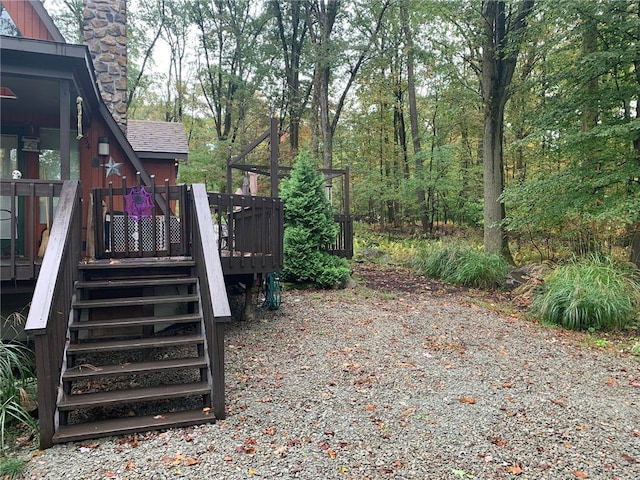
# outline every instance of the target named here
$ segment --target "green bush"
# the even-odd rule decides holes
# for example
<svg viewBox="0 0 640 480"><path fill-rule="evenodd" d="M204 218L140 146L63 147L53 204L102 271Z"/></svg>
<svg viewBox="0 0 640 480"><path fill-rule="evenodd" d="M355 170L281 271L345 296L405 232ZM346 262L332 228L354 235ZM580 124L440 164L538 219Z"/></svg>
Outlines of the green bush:
<svg viewBox="0 0 640 480"><path fill-rule="evenodd" d="M557 324L569 329L596 330L617 330L633 322L640 304L640 285L637 279L637 272L617 266L610 257L593 256L588 258L574 259L565 265L559 266L546 279L541 290L534 298L531 309L545 321Z"/></svg>
<svg viewBox="0 0 640 480"><path fill-rule="evenodd" d="M27 461L23 459L7 456L3 456L5 457L0 457L0 478L9 480L14 479L21 478Z"/></svg>
<svg viewBox="0 0 640 480"><path fill-rule="evenodd" d="M281 193L284 204L284 264L282 274L284 280L296 282L309 283L321 288L331 288L344 285L351 275L346 260L329 254L325 249L335 241L338 231L338 226L334 220L329 201L326 196L322 177L307 155L302 154L298 158L289 179L283 182Z"/></svg>
<svg viewBox="0 0 640 480"><path fill-rule="evenodd" d="M498 255L487 255L474 248L457 245L450 245L442 248L425 250L411 261L412 268L432 278L438 278L449 283L476 288L489 289L503 286L505 277L509 270L509 265L503 257Z"/></svg>
<svg viewBox="0 0 640 480"><path fill-rule="evenodd" d="M34 362L30 350L19 343L7 343L0 340L0 451L5 451L8 447L7 443L8 433L17 426L23 425L36 431L38 422L28 413L35 401L36 395L36 379Z"/></svg>

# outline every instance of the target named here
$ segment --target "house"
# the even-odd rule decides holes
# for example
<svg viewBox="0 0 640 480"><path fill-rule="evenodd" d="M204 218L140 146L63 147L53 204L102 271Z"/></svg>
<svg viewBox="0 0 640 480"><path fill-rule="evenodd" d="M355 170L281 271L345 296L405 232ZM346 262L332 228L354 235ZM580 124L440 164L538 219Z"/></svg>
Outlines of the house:
<svg viewBox="0 0 640 480"><path fill-rule="evenodd" d="M282 262L282 202L279 198L208 193L203 185L176 185L177 164L187 158L188 151L182 125L128 120L126 105L126 0L85 0L84 45L67 44L39 0L0 0L0 128L0 261L2 309L31 304L25 329L33 340L37 368L40 444L43 449L54 443L215 421L225 416L223 325L231 319L226 284L240 281L250 288L266 273L280 270Z"/></svg>
<svg viewBox="0 0 640 480"><path fill-rule="evenodd" d="M283 259L283 206L277 195L279 178L285 170L278 166L278 122L272 118L270 128L241 154L227 162L227 190L231 192L231 169L270 175L271 196L211 193L202 184L176 185L177 166L189 156L183 125L127 119L126 85L126 0L84 0L84 45L67 44L39 0L0 0L0 277L3 314L30 306L25 331L33 343L37 370L40 447L90 438L211 422L225 417L224 380L224 325L232 318L227 291L232 284L245 286L245 309L251 308L251 293L268 274L281 270ZM352 219L348 212L348 170L324 172L343 177L345 215L338 216L341 230L332 252L349 257L353 252ZM242 157L263 140L271 143L269 167L242 164Z"/></svg>

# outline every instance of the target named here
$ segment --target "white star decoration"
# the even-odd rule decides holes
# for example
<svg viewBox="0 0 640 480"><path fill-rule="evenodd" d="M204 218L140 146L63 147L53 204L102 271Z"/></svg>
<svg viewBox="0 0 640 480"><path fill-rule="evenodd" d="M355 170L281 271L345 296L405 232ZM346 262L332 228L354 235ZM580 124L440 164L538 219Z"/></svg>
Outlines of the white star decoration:
<svg viewBox="0 0 640 480"><path fill-rule="evenodd" d="M124 164L114 162L113 158L111 157L110 157L108 162L103 165L106 171L105 170L106 177L108 177L115 174L116 175L121 176L120 167Z"/></svg>

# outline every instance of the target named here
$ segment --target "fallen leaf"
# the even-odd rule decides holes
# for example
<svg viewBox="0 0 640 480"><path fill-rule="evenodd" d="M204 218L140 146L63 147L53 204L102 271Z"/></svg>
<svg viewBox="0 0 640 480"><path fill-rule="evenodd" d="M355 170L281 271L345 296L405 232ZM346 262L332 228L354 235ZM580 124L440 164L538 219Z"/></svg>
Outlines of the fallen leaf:
<svg viewBox="0 0 640 480"><path fill-rule="evenodd" d="M556 405L560 406L561 407L566 408L566 403L562 401L553 399L550 399L550 401Z"/></svg>
<svg viewBox="0 0 640 480"><path fill-rule="evenodd" d="M228 455L224 457L223 456L223 460L228 462L233 461L233 457L229 455Z"/></svg>
<svg viewBox="0 0 640 480"><path fill-rule="evenodd" d="M467 396L465 397L461 397L459 398L459 402L467 404L475 404L475 401L473 397Z"/></svg>
<svg viewBox="0 0 640 480"><path fill-rule="evenodd" d="M336 458L337 455L335 451L331 449L329 449L328 448L327 453L331 459Z"/></svg>
<svg viewBox="0 0 640 480"><path fill-rule="evenodd" d="M373 405L366 405L365 408L368 411L375 411L376 407Z"/></svg>
<svg viewBox="0 0 640 480"><path fill-rule="evenodd" d="M136 465L133 461L130 461L126 464L125 469L129 471L135 469Z"/></svg>
<svg viewBox="0 0 640 480"><path fill-rule="evenodd" d="M268 427L270 428L263 429L262 432L265 435L275 435L276 431L276 428L274 427Z"/></svg>
<svg viewBox="0 0 640 480"><path fill-rule="evenodd" d="M627 462L632 463L638 463L638 460L637 460L633 457L625 453L622 453L621 455Z"/></svg>
<svg viewBox="0 0 640 480"><path fill-rule="evenodd" d="M578 478L585 479L589 478L587 474L581 471L575 471L574 470L573 475Z"/></svg>
<svg viewBox="0 0 640 480"><path fill-rule="evenodd" d="M200 463L200 460L191 457L186 460L186 465L188 466L192 466L196 465Z"/></svg>
<svg viewBox="0 0 640 480"><path fill-rule="evenodd" d="M613 387L613 386L617 386L618 382L614 378L610 377L607 377L606 380L606 384Z"/></svg>
<svg viewBox="0 0 640 480"><path fill-rule="evenodd" d="M248 438L244 440L244 443L247 445L252 445L257 443L257 442L255 438Z"/></svg>
<svg viewBox="0 0 640 480"><path fill-rule="evenodd" d="M507 444L506 443L502 438L498 436L499 437L489 437L490 442L498 446L503 447Z"/></svg>
<svg viewBox="0 0 640 480"><path fill-rule="evenodd" d="M514 475L519 475L523 473L523 471L521 467L517 466L510 466L505 469L510 473Z"/></svg>
<svg viewBox="0 0 640 480"><path fill-rule="evenodd" d="M79 445L79 446L82 450L82 448L90 449L94 449L99 447L99 444L97 443L84 443L84 442Z"/></svg>

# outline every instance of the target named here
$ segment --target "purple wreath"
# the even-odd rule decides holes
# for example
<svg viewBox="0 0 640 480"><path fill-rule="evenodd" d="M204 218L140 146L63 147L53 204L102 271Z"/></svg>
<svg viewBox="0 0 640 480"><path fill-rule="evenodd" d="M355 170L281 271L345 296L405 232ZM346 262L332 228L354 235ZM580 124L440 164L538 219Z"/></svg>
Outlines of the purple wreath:
<svg viewBox="0 0 640 480"><path fill-rule="evenodd" d="M139 221L142 218L150 218L152 215L154 204L152 200L152 194L145 190L144 186L133 187L129 193L125 195L125 210L128 216L132 217L135 221Z"/></svg>

